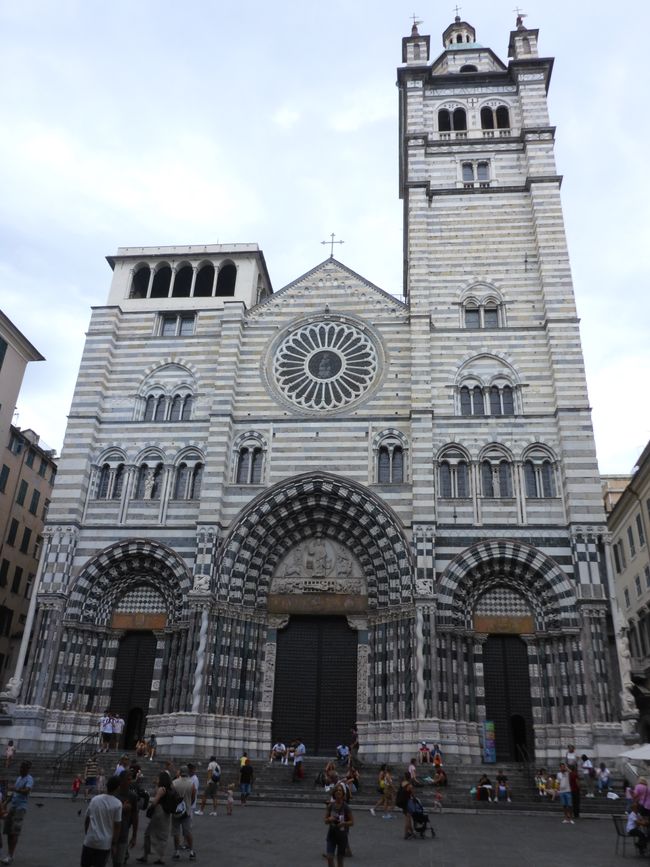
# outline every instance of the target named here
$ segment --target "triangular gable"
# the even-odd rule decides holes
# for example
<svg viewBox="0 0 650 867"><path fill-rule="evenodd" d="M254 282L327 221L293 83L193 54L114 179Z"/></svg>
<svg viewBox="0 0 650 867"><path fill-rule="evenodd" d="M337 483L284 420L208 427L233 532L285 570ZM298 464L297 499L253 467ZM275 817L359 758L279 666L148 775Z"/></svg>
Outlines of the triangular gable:
<svg viewBox="0 0 650 867"><path fill-rule="evenodd" d="M341 290L342 300L349 301L354 299L360 306L372 301L374 308L381 307L391 314L407 312L407 306L402 302L332 257L330 257L285 286L250 310L249 315L255 317L260 316L280 306L297 290L304 293L305 289L315 292L327 285L330 290L327 294L331 296L331 287ZM340 279L332 279L338 274ZM322 300L315 296L313 300ZM350 282L358 285L350 286Z"/></svg>

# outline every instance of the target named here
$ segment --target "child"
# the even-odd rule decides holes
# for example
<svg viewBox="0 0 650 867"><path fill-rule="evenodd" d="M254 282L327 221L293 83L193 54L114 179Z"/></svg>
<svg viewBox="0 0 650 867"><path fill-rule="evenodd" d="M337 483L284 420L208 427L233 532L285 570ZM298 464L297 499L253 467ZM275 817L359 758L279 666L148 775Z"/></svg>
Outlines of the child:
<svg viewBox="0 0 650 867"><path fill-rule="evenodd" d="M100 768L96 783L96 788L97 794L105 794L105 787L106 779L102 768Z"/></svg>
<svg viewBox="0 0 650 867"><path fill-rule="evenodd" d="M226 807L227 815L231 817L233 810L234 797L233 796L234 784L230 784L227 789L226 794Z"/></svg>
<svg viewBox="0 0 650 867"><path fill-rule="evenodd" d="M5 767L9 767L15 755L16 750L14 744L14 740L9 740L6 748L5 755Z"/></svg>
<svg viewBox="0 0 650 867"><path fill-rule="evenodd" d="M76 800L79 794L82 783L81 777L77 774L74 778L72 784L72 799Z"/></svg>

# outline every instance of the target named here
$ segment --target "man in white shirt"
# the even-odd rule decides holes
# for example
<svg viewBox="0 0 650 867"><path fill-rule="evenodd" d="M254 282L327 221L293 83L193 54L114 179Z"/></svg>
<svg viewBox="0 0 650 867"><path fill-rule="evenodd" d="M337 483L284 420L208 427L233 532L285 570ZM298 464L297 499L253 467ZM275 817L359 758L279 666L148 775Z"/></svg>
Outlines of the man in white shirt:
<svg viewBox="0 0 650 867"><path fill-rule="evenodd" d="M206 804L208 798L212 798L213 805L213 809L210 815L217 816L218 796L218 790L221 777L221 770L216 758L216 756L212 755L207 766L207 779L199 810L195 810L195 814L201 816L204 812Z"/></svg>
<svg viewBox="0 0 650 867"><path fill-rule="evenodd" d="M572 797L569 771L565 763L561 762L556 776L559 786L558 788L560 800L564 810L564 816L563 823L567 823L574 824L572 804Z"/></svg>
<svg viewBox="0 0 650 867"><path fill-rule="evenodd" d="M118 714L112 718L113 742L113 749L119 749L121 745L122 734L124 729L125 723L124 719Z"/></svg>
<svg viewBox="0 0 650 867"><path fill-rule="evenodd" d="M294 751L294 769L292 779L293 782L300 781L304 778L304 769L303 765L306 749L301 739L299 739Z"/></svg>
<svg viewBox="0 0 650 867"><path fill-rule="evenodd" d="M287 754L286 746L281 742L277 742L272 747L269 759L269 764L278 759L284 764L286 764L286 752Z"/></svg>
<svg viewBox="0 0 650 867"><path fill-rule="evenodd" d="M112 718L108 709L100 719L99 723L100 733L100 747L99 752L108 752L111 745L113 734Z"/></svg>
<svg viewBox="0 0 650 867"><path fill-rule="evenodd" d="M107 793L94 796L90 802L84 824L85 833L82 850L81 861L81 867L105 867L112 849L116 849L120 836L122 813L122 804L115 794L119 787L119 777L110 777L107 783Z"/></svg>

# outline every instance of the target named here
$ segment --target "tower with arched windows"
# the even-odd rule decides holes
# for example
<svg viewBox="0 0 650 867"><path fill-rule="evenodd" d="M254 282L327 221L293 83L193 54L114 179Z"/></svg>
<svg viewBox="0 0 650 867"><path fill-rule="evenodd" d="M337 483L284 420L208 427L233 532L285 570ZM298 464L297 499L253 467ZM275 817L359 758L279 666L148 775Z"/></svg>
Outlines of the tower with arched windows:
<svg viewBox="0 0 650 867"><path fill-rule="evenodd" d="M177 755L202 752L267 754L271 741L301 736L311 752L328 753L356 724L368 758L406 758L420 738L439 742L450 759L481 758L486 723L494 724L498 760L530 758L553 763L567 741L600 758L612 756L622 736L621 687L608 598L609 557L585 380L546 97L553 60L538 56L537 31L520 27L510 35L509 64L477 42L474 27L458 18L444 31L442 51L432 59L429 39L414 28L404 42L398 77L400 125L400 190L404 205L404 301L393 297L331 257L273 294L262 253L253 245L121 249L109 261L115 271L107 305L93 310L52 505L34 600L9 698L17 699L12 732L23 744L59 749L85 736L107 707L126 717L126 745L146 730Z"/></svg>

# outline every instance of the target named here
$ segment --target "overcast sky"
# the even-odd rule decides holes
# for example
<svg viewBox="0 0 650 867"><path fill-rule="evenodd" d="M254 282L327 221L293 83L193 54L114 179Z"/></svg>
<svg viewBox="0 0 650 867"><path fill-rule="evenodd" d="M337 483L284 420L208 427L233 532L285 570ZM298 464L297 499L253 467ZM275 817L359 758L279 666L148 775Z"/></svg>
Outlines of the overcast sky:
<svg viewBox="0 0 650 867"><path fill-rule="evenodd" d="M430 34L434 58L442 50L441 33L453 18L453 7L430 1L415 8L386 0L330 0L326 3L201 0L114 0L110 4L89 0L0 0L0 289L0 306L48 360L29 365L19 403L18 425L35 429L50 446L60 449L91 308L106 302L111 274L106 259L118 246L257 242L264 252L275 291L327 257L321 243L332 231L345 240L336 257L389 292L402 293L401 203L398 196L396 67L401 60L401 38L409 33L413 10L422 21L419 32ZM638 1L619 6L603 0L536 0L525 5L527 26L540 29L540 53L556 57L549 98L552 123L558 126L556 151L569 241L601 472L629 472L650 436L650 347L649 262L650 195L647 37L650 31L650 3ZM505 62L515 3L484 1L462 6L461 16L476 27L478 41L492 48Z"/></svg>

